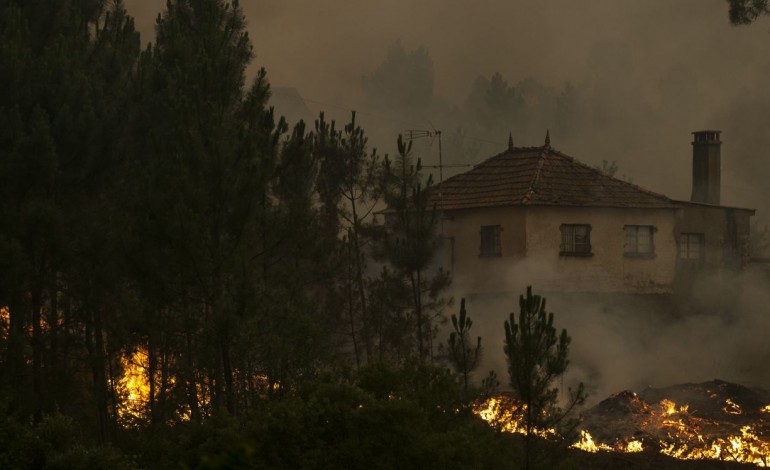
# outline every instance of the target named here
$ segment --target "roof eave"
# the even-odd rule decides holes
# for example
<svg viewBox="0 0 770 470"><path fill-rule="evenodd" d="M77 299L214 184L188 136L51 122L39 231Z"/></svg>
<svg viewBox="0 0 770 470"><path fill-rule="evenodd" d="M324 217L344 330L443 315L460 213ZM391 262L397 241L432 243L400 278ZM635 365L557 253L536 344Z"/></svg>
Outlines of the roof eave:
<svg viewBox="0 0 770 470"><path fill-rule="evenodd" d="M691 205L704 207L724 209L738 210L751 212L752 215L756 213L756 209L750 208L746 208L734 206L728 206L717 204L713 204L691 201L678 200L674 200L675 203L685 205Z"/></svg>

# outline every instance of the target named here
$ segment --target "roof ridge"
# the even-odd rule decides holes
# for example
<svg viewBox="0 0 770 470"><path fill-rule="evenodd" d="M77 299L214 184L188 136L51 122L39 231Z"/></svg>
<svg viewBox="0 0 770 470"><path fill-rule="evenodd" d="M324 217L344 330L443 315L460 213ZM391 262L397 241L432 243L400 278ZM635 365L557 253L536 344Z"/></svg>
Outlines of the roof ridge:
<svg viewBox="0 0 770 470"><path fill-rule="evenodd" d="M541 150L544 148L541 146L533 146L529 147L514 147L511 149L507 149L499 153L487 158L479 163L472 166L476 167L496 158L502 157L508 154L513 154L520 153L526 151Z"/></svg>
<svg viewBox="0 0 770 470"><path fill-rule="evenodd" d="M544 155L544 151L545 147L533 147L534 150L536 148L540 150L537 157L538 158L538 162L527 190L524 194L521 201L524 205L532 193L534 193L539 181L542 168L545 160Z"/></svg>

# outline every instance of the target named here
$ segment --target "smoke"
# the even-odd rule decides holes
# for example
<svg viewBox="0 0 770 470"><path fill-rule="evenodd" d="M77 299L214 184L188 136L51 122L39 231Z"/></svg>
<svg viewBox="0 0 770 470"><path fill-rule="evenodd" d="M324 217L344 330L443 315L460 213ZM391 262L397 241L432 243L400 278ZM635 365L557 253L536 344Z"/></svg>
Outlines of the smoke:
<svg viewBox="0 0 770 470"><path fill-rule="evenodd" d="M346 121L354 108L373 145L393 155L396 134L413 128L440 129L446 135L462 127L466 144L461 150L445 148L444 164L477 162L504 149L510 130L517 145L541 145L546 128L551 128L552 146L589 164L600 164L602 160L617 161L621 171L643 187L680 199L690 197L690 131L712 128L723 130L723 204L759 208L761 214L770 210L770 192L762 177L770 171L770 161L764 154L770 139L765 128L770 107L770 41L766 19L748 27L731 27L724 0L637 1L543 2L535 0L466 2L455 0L344 2L283 2L272 0L242 3L256 57L249 73L264 65L274 86L296 88L314 115L323 110L339 121ZM534 83L558 97L569 83L578 93L576 118L566 124L550 112L529 112L526 122L506 121L487 133L480 131L464 105L480 75L489 79L497 71L514 88ZM390 49L399 40L408 53L424 48L433 60L434 80L429 111L416 117L411 109L375 109L364 95L364 80L382 65ZM165 4L165 0L126 0L127 10L134 15L145 42L152 40L154 20ZM421 156L429 165L439 158L435 138ZM445 177L464 169L460 167L446 170Z"/></svg>
<svg viewBox="0 0 770 470"><path fill-rule="evenodd" d="M770 299L770 276L758 269L750 269L727 277L723 275L707 275L696 285L694 298L684 304L671 295L645 296L592 293L557 294L539 291L536 283L533 287L534 293L545 296L547 312L554 312L554 324L558 330L566 329L572 339L569 356L570 365L562 383L557 384L563 391L583 381L589 393L589 406L612 394L627 389L640 391L647 387L663 387L681 383L709 381L716 378L749 386L770 388L770 371L766 366L770 357L770 344L767 340L767 333L770 329L770 318L765 312ZM504 336L503 324L512 312L518 317L518 294L504 295L475 295L466 300L467 313L473 321L472 336L481 336L485 350L484 362L473 376L479 381L491 370L495 370L503 386L508 384L505 359L503 352ZM525 293L524 278L511 276L513 292ZM548 272L539 272L536 276L544 280Z"/></svg>
<svg viewBox="0 0 770 470"><path fill-rule="evenodd" d="M416 128L443 130L444 164L475 163L505 149L509 130L517 146L541 145L546 128L550 128L553 147L590 165L613 160L637 185L679 199L689 199L691 187L691 130L722 129L722 204L759 209L756 217L767 222L770 211L769 159L770 86L770 38L766 19L747 27L731 27L724 0L597 0L590 2L522 0L485 0L477 3L458 0L377 0L362 2L331 0L324 2L268 0L242 3L256 57L249 74L264 66L273 85L297 90L314 116L323 109L329 117L345 122L354 108L373 145L392 155L397 133ZM770 355L765 336L770 320L762 310L770 303L768 280L754 273L744 273L734 290L733 303L722 305L717 313L704 309L692 316L675 315L658 304L581 298L579 303L549 295L549 310L555 312L557 326L567 328L573 339L570 380L584 380L597 399L622 389L719 378L770 386L765 364ZM430 55L434 81L429 102L419 114L413 109L374 107L364 94L364 79L379 69L397 40L408 54L423 48ZM486 130L466 104L480 76L489 81L497 71L520 95L530 111L518 122L514 114ZM502 354L502 323L518 305L517 295L506 299L469 298L468 309L475 323L473 333L484 338L487 364L505 381L505 366ZM154 20L166 0L126 0L127 10L135 17L144 42L152 41ZM438 163L437 139L426 140L415 146L426 164ZM532 279L522 274L514 291L523 292ZM466 168L445 169L444 178ZM704 287L701 298L714 290Z"/></svg>

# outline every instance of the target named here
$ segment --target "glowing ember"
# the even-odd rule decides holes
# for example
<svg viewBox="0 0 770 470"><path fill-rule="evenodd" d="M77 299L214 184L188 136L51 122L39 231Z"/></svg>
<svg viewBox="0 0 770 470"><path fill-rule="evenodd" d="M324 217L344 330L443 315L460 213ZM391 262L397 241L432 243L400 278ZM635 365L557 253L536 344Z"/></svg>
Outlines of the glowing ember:
<svg viewBox="0 0 770 470"><path fill-rule="evenodd" d="M0 340L7 340L10 327L10 312L8 306L0 306Z"/></svg>
<svg viewBox="0 0 770 470"><path fill-rule="evenodd" d="M740 406L735 403L730 399L729 398L725 400L725 406L723 407L723 411L728 414L739 415L742 413Z"/></svg>
<svg viewBox="0 0 770 470"><path fill-rule="evenodd" d="M589 432L585 430L580 431L581 436L579 441L571 445L570 447L592 453L595 453L601 451L613 452L630 453L642 452L644 450L642 441L637 440L633 440L626 443L618 443L613 446L603 443L597 443L593 438Z"/></svg>
<svg viewBox="0 0 770 470"><path fill-rule="evenodd" d="M524 420L524 414L526 410L526 405L520 403L509 396L501 396L489 398L487 401L475 407L474 413L492 426L502 431L507 432L523 434L528 434ZM537 429L533 429L533 434L545 439L556 436L556 431L553 429Z"/></svg>
<svg viewBox="0 0 770 470"><path fill-rule="evenodd" d="M617 450L608 445L602 443L596 444L593 439L593 438L589 432L584 430L580 430L581 436L580 441L571 445L570 447L582 450L588 452L595 453L601 451L614 451Z"/></svg>
<svg viewBox="0 0 770 470"><path fill-rule="evenodd" d="M663 390L650 389L643 395L658 401L648 402L631 392L622 392L612 396L585 412L579 439L569 447L589 452L611 452L630 453L651 450L677 459L690 460L709 459L753 464L762 467L770 466L770 407L767 403L767 393L720 381L701 384L686 384ZM524 433L521 408L508 397L500 396L488 400L476 408L476 414L489 423L504 431ZM659 397L666 390L691 404L678 405L674 400ZM550 429L549 438L560 438ZM725 396L728 392L735 395Z"/></svg>
<svg viewBox="0 0 770 470"><path fill-rule="evenodd" d="M157 414L168 423L183 421L209 416L211 411L213 391L213 384L206 374L196 373L192 384L186 383L173 373L173 363L165 366L166 370L160 365L151 379L149 371L149 355L146 347L138 346L134 351L128 352L120 358L122 374L115 382L115 392L118 399L116 409L119 424L125 427L138 427L148 424L150 420L151 380L154 384L155 400L163 407L162 396L177 396L181 394L196 393L194 398L195 414L189 399L172 405L166 400L166 408ZM279 391L281 386L279 382L269 380L265 374L256 374L247 378L255 389L264 394ZM233 372L240 377L241 372L237 369ZM168 373L165 377L160 376L164 372Z"/></svg>
<svg viewBox="0 0 770 470"><path fill-rule="evenodd" d="M624 451L624 452L628 453L632 453L641 452L644 450L642 442L637 440L633 440L633 441L628 442Z"/></svg>
<svg viewBox="0 0 770 470"><path fill-rule="evenodd" d="M761 440L751 426L745 426L740 429L740 434L732 435L722 438L722 437L707 441L699 435L694 445L690 445L686 442L666 441L660 441L660 452L675 458L688 460L715 459L754 464L761 467L767 467L770 462L770 442Z"/></svg>
<svg viewBox="0 0 770 470"><path fill-rule="evenodd" d="M671 415L679 413L687 413L689 406L687 405L680 406L679 410L677 410L675 402L665 399L659 403L665 408L664 413L667 415Z"/></svg>

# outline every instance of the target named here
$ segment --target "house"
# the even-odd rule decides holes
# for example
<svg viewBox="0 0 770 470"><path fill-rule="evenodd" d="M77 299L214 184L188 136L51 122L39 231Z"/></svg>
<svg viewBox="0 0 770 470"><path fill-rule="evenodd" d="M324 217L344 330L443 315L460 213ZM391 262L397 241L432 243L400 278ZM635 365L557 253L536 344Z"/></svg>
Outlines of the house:
<svg viewBox="0 0 770 470"><path fill-rule="evenodd" d="M514 147L510 140L507 150L437 185L433 195L435 206L442 213L441 230L445 242L441 263L452 271L454 287L467 294L505 294L526 284L536 285L540 291L572 293L667 294L686 289L697 276L740 268L748 259L749 221L755 210L720 205L720 131L693 132L693 187L691 201L679 201L613 177L551 147L548 135L542 147Z"/></svg>

